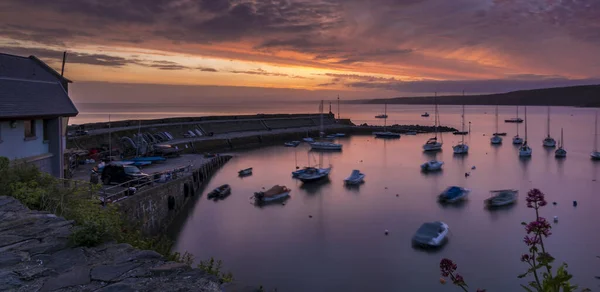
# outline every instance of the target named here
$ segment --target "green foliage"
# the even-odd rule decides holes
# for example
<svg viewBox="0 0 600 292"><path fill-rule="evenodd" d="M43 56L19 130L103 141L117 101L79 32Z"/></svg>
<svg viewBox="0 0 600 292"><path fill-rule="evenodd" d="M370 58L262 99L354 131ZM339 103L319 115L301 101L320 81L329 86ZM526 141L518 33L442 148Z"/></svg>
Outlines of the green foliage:
<svg viewBox="0 0 600 292"><path fill-rule="evenodd" d="M200 263L197 268L199 268L211 275L213 275L219 278L221 282L225 283L233 281L233 277L232 273L223 273L221 270L222 265L222 261L220 260L216 261L211 256L210 260L206 261L200 261Z"/></svg>
<svg viewBox="0 0 600 292"><path fill-rule="evenodd" d="M194 257L188 253L171 252L173 242L165 236L151 237L145 236L139 229L129 225L122 219L122 215L115 205L102 206L95 195L100 186L83 182L75 184L70 181L60 180L40 171L36 166L23 163L17 163L11 166L9 160L4 157L0 157L0 195L6 195L14 197L30 209L47 211L75 222L75 227L71 235L71 241L74 245L91 247L109 241L131 244L133 247L144 250L153 250L161 254L169 261L174 261L191 265ZM221 274L221 261L216 262L212 259L205 267L206 271L217 276L224 282L230 282L234 278L229 274Z"/></svg>

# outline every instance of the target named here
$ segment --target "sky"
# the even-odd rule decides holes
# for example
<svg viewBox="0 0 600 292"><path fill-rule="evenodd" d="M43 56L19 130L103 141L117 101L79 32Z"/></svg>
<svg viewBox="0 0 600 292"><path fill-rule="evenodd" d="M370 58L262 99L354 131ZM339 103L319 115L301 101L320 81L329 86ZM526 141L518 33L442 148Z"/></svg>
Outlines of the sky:
<svg viewBox="0 0 600 292"><path fill-rule="evenodd" d="M466 92L473 94L500 92L524 89L600 83L600 1L596 0L118 0L2 0L0 4L0 52L21 55L35 55L59 70L63 50L68 52L65 76L73 80L73 98L77 101L133 102L163 100L172 92L181 100L210 101L217 99L251 100L272 99L308 100L330 98L378 98Z"/></svg>

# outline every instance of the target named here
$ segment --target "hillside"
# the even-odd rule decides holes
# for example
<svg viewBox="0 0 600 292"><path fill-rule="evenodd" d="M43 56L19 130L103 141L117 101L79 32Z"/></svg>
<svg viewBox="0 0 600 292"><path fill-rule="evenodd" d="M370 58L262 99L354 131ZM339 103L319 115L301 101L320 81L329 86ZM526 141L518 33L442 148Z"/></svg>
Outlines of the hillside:
<svg viewBox="0 0 600 292"><path fill-rule="evenodd" d="M600 107L600 85L587 85L585 86L577 86L539 89L515 91L506 93L479 95L468 95L462 96L458 95L450 96L437 96L438 104L453 105L458 105L462 104L469 105L538 105L567 106L590 107ZM431 104L435 101L433 96L426 96L422 97L402 97L387 99L353 100L349 103L381 104L385 103L392 104Z"/></svg>

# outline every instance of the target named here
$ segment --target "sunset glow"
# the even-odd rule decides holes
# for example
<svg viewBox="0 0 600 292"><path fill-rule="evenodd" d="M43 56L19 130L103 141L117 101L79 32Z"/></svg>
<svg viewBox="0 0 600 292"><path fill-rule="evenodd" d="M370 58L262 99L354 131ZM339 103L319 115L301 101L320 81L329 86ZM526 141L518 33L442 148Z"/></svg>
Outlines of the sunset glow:
<svg viewBox="0 0 600 292"><path fill-rule="evenodd" d="M7 0L0 3L0 52L22 55L35 55L59 69L63 50L69 52L65 75L77 82L98 82L152 84L234 86L358 92L381 96L396 96L438 91L454 91L444 84L459 82L470 92L496 92L486 82L502 81L512 85L505 91L531 87L597 83L600 76L600 16L600 4L596 1L522 1L466 0L448 1L428 0L378 1L340 0L259 1L207 0L203 1L135 0L113 2L84 0L41 1L25 0Z"/></svg>

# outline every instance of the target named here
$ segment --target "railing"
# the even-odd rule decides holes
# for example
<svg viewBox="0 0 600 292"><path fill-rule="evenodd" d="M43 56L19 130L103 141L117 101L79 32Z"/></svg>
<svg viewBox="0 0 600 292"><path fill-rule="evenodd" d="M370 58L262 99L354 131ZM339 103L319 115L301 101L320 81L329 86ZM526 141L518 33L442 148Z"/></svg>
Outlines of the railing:
<svg viewBox="0 0 600 292"><path fill-rule="evenodd" d="M179 167L170 170L151 174L147 177L138 178L120 184L102 188L99 192L99 196L102 203L105 204L114 203L122 200L142 190L146 191L155 187L159 184L165 183L177 179L191 173L192 165L185 166Z"/></svg>

